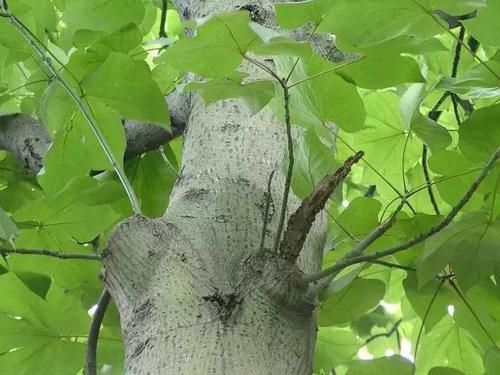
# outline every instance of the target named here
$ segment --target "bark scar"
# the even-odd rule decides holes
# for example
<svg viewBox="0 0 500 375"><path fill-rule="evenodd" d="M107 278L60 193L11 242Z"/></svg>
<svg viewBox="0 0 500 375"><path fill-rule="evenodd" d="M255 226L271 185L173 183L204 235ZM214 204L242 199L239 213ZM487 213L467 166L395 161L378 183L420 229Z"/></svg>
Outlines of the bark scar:
<svg viewBox="0 0 500 375"><path fill-rule="evenodd" d="M229 319L233 314L237 306L241 305L243 299L239 293L222 294L217 288L215 292L216 293L209 295L201 297L205 301L210 303L216 307L218 316L223 324L227 323Z"/></svg>

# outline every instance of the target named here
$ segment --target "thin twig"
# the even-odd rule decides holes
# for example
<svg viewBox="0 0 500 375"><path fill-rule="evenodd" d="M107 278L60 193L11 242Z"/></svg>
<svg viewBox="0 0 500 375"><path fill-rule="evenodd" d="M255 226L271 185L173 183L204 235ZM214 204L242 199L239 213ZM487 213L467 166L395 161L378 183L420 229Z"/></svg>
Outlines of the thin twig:
<svg viewBox="0 0 500 375"><path fill-rule="evenodd" d="M368 262L406 250L434 235L448 226L459 212L465 206L477 189L483 180L488 176L495 164L500 158L500 146L482 170L480 174L470 186L459 202L455 205L446 217L438 224L426 231L419 234L412 239L404 243L385 250L378 251L372 254L355 256L350 258L345 257L340 260L329 268L317 274L306 277L305 280L315 281L333 274L349 266L364 262Z"/></svg>
<svg viewBox="0 0 500 375"><path fill-rule="evenodd" d="M10 22L31 46L53 75L71 97L80 110L91 127L110 163L117 174L126 192L135 214L141 214L141 209L140 204L126 175L120 164L114 155L92 113L91 109L86 102L82 99L54 66L51 59L46 52L46 47L38 43L28 28L11 13L8 13Z"/></svg>
<svg viewBox="0 0 500 375"><path fill-rule="evenodd" d="M401 317L399 320L395 322L389 331L382 333L376 334L368 338L365 342L363 346L365 346L367 345L374 340L381 337L385 337L388 338L392 336L397 330L403 319Z"/></svg>
<svg viewBox="0 0 500 375"><path fill-rule="evenodd" d="M284 190L281 209L278 226L273 249L276 254L279 248L280 242L287 210L288 201L288 197L290 192L291 182L293 171L294 162L293 141L291 131L291 124L289 100L289 88L285 85L283 81L280 81L282 85L283 90L285 113L286 132L287 136L288 154L289 163L286 177Z"/></svg>
<svg viewBox="0 0 500 375"><path fill-rule="evenodd" d="M426 144L424 142L422 150L422 156L421 161L427 188L428 194L432 205L436 214L441 215L439 207L437 203L431 183L431 179L428 167L428 149ZM434 121L438 120L441 114L439 109L446 99L450 94L449 92L445 92L431 110L428 115L428 118Z"/></svg>
<svg viewBox="0 0 500 375"><path fill-rule="evenodd" d="M269 213L270 205L272 199L271 192L271 187L272 181L275 171L274 169L270 174L268 181L267 189L267 193L266 200L264 216L262 232L261 236L261 240L259 248L261 252L263 251L265 242L265 239L269 217Z"/></svg>
<svg viewBox="0 0 500 375"><path fill-rule="evenodd" d="M394 268L403 270L407 271L416 272L416 269L412 267L402 265L394 263L384 261L380 260L375 260L368 262L371 263L381 265L390 268Z"/></svg>
<svg viewBox="0 0 500 375"><path fill-rule="evenodd" d="M86 351L86 363L85 367L86 371L86 375L97 375L97 345L99 337L99 333L102 322L107 308L111 299L111 296L107 289L104 289L100 298L97 304L97 307L93 315L88 337Z"/></svg>
<svg viewBox="0 0 500 375"><path fill-rule="evenodd" d="M318 213L325 207L326 203L334 190L342 183L349 173L353 165L360 160L364 153L360 151L346 160L344 164L336 170L336 172L323 178L316 186L311 194L306 198L295 212L290 217L279 248L279 255L293 263L298 257L301 251L306 238Z"/></svg>
<svg viewBox="0 0 500 375"><path fill-rule="evenodd" d="M428 160L427 153L428 155L428 150L427 146L423 143L422 152L422 156L421 161L426 183L426 186L431 203L436 214L437 215L441 215L440 210L435 197L431 182L431 178L428 167Z"/></svg>
<svg viewBox="0 0 500 375"><path fill-rule="evenodd" d="M440 282L433 295L430 302L425 311L424 314L420 328L418 333L414 351L414 357L412 373L415 374L416 370L416 363L419 343L423 332L424 325L430 312L431 308L434 303L441 288L446 280L446 279L443 278Z"/></svg>
<svg viewBox="0 0 500 375"><path fill-rule="evenodd" d="M100 261L102 260L101 256L96 254L92 254L66 253L58 251L52 251L44 249L18 249L0 248L0 254L13 254L30 255L45 256L57 258L66 260L73 259L87 260Z"/></svg>

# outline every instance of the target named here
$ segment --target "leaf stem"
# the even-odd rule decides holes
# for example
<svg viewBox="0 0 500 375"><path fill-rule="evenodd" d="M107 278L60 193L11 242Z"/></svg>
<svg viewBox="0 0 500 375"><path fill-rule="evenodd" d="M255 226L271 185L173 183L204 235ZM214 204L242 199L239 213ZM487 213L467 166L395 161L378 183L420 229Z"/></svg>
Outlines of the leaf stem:
<svg viewBox="0 0 500 375"><path fill-rule="evenodd" d="M365 58L362 56L357 59L353 60L350 60L342 64L337 65L328 69L305 78L293 83L288 86L289 89L301 84L305 82L321 76L336 70L360 61Z"/></svg>
<svg viewBox="0 0 500 375"><path fill-rule="evenodd" d="M161 17L160 24L159 37L161 38L165 38L167 37L166 26L166 19L168 7L168 1L166 0L162 0L162 4Z"/></svg>

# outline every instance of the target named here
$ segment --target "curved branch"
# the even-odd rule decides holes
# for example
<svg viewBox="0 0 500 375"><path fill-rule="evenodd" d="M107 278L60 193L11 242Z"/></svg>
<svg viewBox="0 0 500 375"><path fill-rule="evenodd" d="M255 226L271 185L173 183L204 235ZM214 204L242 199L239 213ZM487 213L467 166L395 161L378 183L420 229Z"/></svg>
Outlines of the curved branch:
<svg viewBox="0 0 500 375"><path fill-rule="evenodd" d="M86 350L86 360L85 367L87 375L97 375L97 346L99 335L99 331L107 308L111 299L111 296L107 289L104 289L100 298L98 302L97 307L94 313L88 337L87 345Z"/></svg>

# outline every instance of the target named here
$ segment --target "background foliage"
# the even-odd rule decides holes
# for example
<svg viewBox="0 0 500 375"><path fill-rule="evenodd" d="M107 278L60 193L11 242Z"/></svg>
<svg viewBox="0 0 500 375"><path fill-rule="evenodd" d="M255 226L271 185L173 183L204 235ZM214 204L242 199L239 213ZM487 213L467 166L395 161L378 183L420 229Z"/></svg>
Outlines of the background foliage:
<svg viewBox="0 0 500 375"><path fill-rule="evenodd" d="M10 0L9 8L47 49L62 75L84 96L115 156L122 161L126 143L120 118L125 117L169 127L169 115L162 98L178 85L185 72L194 72L202 78L183 87L200 93L208 104L226 98L242 98L254 114L269 105L284 122L282 91L276 78L289 77L291 122L294 126L295 164L291 188L300 199L306 197L320 180L355 150L365 150L364 161L356 166L345 186L331 198L328 210L328 245L324 267L341 257L389 215L405 193L409 198L395 225L368 249L368 253L401 243L436 224L458 201L500 143L500 0L320 0L276 4L277 20L283 31L275 32L253 23L247 10L224 14L184 25L196 31L196 38L186 38L176 10L167 10L167 38L159 38L161 0ZM452 225L418 245L378 263L358 265L347 270L323 293L318 322L315 368L318 373L354 374L497 374L500 368L500 297L498 282L500 275L500 170L498 163ZM132 213L118 180L111 172L111 166L78 108L7 18L0 18L0 113L24 113L41 119L54 141L45 158L43 170L34 177L8 152L0 152L0 235L6 248L48 249L72 253L100 252L112 227ZM101 291L98 262L66 261L45 257L8 254L0 260L0 372L6 374L81 374L91 309ZM124 167L146 215L158 217L165 211L181 157L181 139L166 144L164 154L157 150L125 161ZM113 307L106 315L99 345L99 362L103 374L121 374L123 350L118 315ZM334 33L338 48L323 56L314 52L309 40L295 41L285 31L305 26L308 34ZM245 74L253 58L273 57L275 77L264 70L257 81Z"/></svg>

